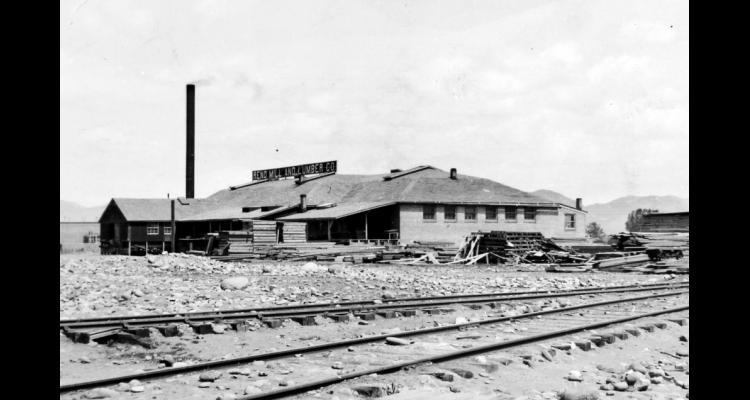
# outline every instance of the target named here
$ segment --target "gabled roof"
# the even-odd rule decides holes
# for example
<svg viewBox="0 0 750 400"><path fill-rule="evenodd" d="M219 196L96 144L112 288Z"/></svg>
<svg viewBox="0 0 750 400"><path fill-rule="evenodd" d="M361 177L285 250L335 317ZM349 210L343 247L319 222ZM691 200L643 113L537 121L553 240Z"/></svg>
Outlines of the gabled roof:
<svg viewBox="0 0 750 400"><path fill-rule="evenodd" d="M368 175L331 175L312 180L300 186L291 179L264 182L256 185L220 191L208 197L205 201L223 205L256 206L275 204L298 204L300 194L306 194L308 201L319 204L326 203L411 202L466 203L555 205L544 199L488 179L459 175L457 179L450 179L448 172L429 166L422 166L392 174Z"/></svg>
<svg viewBox="0 0 750 400"><path fill-rule="evenodd" d="M301 194L305 194L311 204L335 203L339 206L326 209L310 209L304 214L295 214L295 218L316 219L340 218L343 214L360 212L368 207L379 207L385 204L401 203L531 205L542 207L560 207L556 204L525 192L488 179L458 174L458 179L451 179L448 172L429 166L420 166L396 173L372 175L326 175L307 180L302 184L296 183L294 179L264 181L248 185L242 185L220 191L204 199L189 199L189 204L176 203L176 218L181 221L262 218L284 211L290 211L299 204ZM113 199L110 205L115 204L129 221L170 221L170 199ZM242 213L242 207L265 207L274 205L282 207L268 212ZM291 220L288 215L284 220Z"/></svg>
<svg viewBox="0 0 750 400"><path fill-rule="evenodd" d="M121 198L113 198L110 202L100 218L100 222L109 213L112 207L116 207L122 213L126 220L131 221L171 221L171 210L170 199L143 199ZM176 219L180 214L181 208L185 207L176 202L175 211Z"/></svg>

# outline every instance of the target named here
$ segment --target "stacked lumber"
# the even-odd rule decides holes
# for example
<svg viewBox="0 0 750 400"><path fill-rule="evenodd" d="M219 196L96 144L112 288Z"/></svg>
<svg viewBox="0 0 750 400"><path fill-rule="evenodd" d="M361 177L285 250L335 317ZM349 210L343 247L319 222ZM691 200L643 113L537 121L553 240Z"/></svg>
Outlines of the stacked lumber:
<svg viewBox="0 0 750 400"><path fill-rule="evenodd" d="M220 254L224 254L224 249L228 248L228 254L247 253L252 252L253 240L253 233L250 231L219 231L217 249Z"/></svg>
<svg viewBox="0 0 750 400"><path fill-rule="evenodd" d="M455 256L455 260L472 258L482 254L487 254L486 262L499 262L503 263L511 260L515 260L531 251L544 250L563 250L558 246L544 238L540 232L517 232L499 231L483 232L474 232L467 236Z"/></svg>
<svg viewBox="0 0 750 400"><path fill-rule="evenodd" d="M657 213L644 215L640 223L634 230L641 232L689 232L689 217L687 213L669 213L661 214Z"/></svg>
<svg viewBox="0 0 750 400"><path fill-rule="evenodd" d="M402 251L396 252L392 252L390 259L409 258L417 258L425 262L439 264L453 261L455 255L459 249L454 243L448 242L428 242L424 241L418 242L416 241L406 245ZM395 256L396 253L400 256Z"/></svg>
<svg viewBox="0 0 750 400"><path fill-rule="evenodd" d="M373 262L381 258L381 252L386 248L382 246L359 246L337 245L332 242L307 242L309 243L292 244L284 243L277 245L253 246L250 251L244 254L231 254L227 256L214 256L213 259L227 261L239 261L253 259L297 261L331 261L360 263L365 262Z"/></svg>
<svg viewBox="0 0 750 400"><path fill-rule="evenodd" d="M650 257L644 252L643 253L632 255L625 255L618 257L613 257L594 261L594 268L601 270L605 270L609 272L624 272L628 269L633 267L647 264L651 261Z"/></svg>
<svg viewBox="0 0 750 400"><path fill-rule="evenodd" d="M293 244L300 243L305 243L307 240L307 230L306 232L307 224L304 222L285 222L283 225L283 233L282 237L284 243L289 243Z"/></svg>
<svg viewBox="0 0 750 400"><path fill-rule="evenodd" d="M618 249L622 250L628 247L642 247L646 249L653 248L689 248L689 233L681 232L662 232L658 233L650 232L623 232L610 237L609 243Z"/></svg>
<svg viewBox="0 0 750 400"><path fill-rule="evenodd" d="M565 250L578 253L595 254L602 252L611 252L613 249L611 245L601 242L593 242L589 239L579 238L551 238L552 241Z"/></svg>
<svg viewBox="0 0 750 400"><path fill-rule="evenodd" d="M256 246L268 246L275 245L277 241L276 221L253 220L251 225L253 236L253 244Z"/></svg>

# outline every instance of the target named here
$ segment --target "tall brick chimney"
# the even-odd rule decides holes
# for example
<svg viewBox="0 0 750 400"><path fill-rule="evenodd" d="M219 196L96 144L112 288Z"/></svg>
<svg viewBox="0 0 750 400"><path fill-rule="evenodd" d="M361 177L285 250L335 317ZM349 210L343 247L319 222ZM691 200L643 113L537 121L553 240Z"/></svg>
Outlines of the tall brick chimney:
<svg viewBox="0 0 750 400"><path fill-rule="evenodd" d="M187 93L186 116L186 198L190 199L194 197L194 169L195 147L195 84L188 84L186 88Z"/></svg>

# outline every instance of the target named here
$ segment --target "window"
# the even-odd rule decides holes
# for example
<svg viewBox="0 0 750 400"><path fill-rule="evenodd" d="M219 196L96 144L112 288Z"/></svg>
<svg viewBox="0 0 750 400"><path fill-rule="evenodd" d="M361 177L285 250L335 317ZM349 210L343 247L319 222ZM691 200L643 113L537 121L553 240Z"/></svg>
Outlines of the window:
<svg viewBox="0 0 750 400"><path fill-rule="evenodd" d="M476 220L476 207L467 207L469 206L465 207L465 215L464 219L468 221L475 220Z"/></svg>
<svg viewBox="0 0 750 400"><path fill-rule="evenodd" d="M172 230L171 225L165 225L163 229L163 234L166 235L170 235L172 234Z"/></svg>
<svg viewBox="0 0 750 400"><path fill-rule="evenodd" d="M158 235L159 233L159 224L148 224L147 227L147 235Z"/></svg>
<svg viewBox="0 0 750 400"><path fill-rule="evenodd" d="M505 220L508 220L515 221L517 217L516 218L517 211L516 207L505 207Z"/></svg>
<svg viewBox="0 0 750 400"><path fill-rule="evenodd" d="M456 220L456 206L445 206L445 220Z"/></svg>
<svg viewBox="0 0 750 400"><path fill-rule="evenodd" d="M532 208L525 208L524 211L524 220L527 221L534 221L536 216L536 210Z"/></svg>
<svg viewBox="0 0 750 400"><path fill-rule="evenodd" d="M574 229L576 228L575 223L575 214L565 214L565 229Z"/></svg>
<svg viewBox="0 0 750 400"><path fill-rule="evenodd" d="M92 233L91 232L89 233L83 237L83 243L96 243L100 242L100 237L98 234Z"/></svg>
<svg viewBox="0 0 750 400"><path fill-rule="evenodd" d="M495 207L486 207L486 220L497 220L497 208Z"/></svg>
<svg viewBox="0 0 750 400"><path fill-rule="evenodd" d="M429 205L424 205L423 208L423 220L435 220L435 206Z"/></svg>

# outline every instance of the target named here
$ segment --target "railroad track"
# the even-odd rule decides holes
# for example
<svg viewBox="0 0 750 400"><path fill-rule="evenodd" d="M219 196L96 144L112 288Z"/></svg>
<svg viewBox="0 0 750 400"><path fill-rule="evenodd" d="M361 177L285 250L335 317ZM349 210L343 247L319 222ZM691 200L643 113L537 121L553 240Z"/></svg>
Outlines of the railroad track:
<svg viewBox="0 0 750 400"><path fill-rule="evenodd" d="M373 300L274 307L265 307L204 312L176 313L156 315L121 316L60 320L60 328L73 335L76 329L107 328L104 332L117 328L125 328L161 325L179 323L185 323L193 325L203 322L223 322L234 323L249 319L258 319L272 327L280 326L281 319L293 319L304 325L312 324L315 316L328 317L338 321L346 321L345 315L352 314L367 318L378 312L385 313L389 310L397 310L400 314L408 316L419 310L431 312L430 308L435 307L460 304L484 304L505 301L514 301L593 294L641 291L669 288L678 289L688 287L690 282L677 283L617 286L597 288L585 288L550 291L533 291L458 295L404 298L385 300ZM397 316L391 312L387 317Z"/></svg>
<svg viewBox="0 0 750 400"><path fill-rule="evenodd" d="M60 385L61 394L79 390L118 384L134 379L149 380L183 374L241 365L259 361L287 359L296 363L296 370L324 375L331 375L331 356L335 353L338 358L347 364L335 376L241 398L249 400L277 398L306 392L362 376L396 372L404 368L422 365L426 363L437 363L478 354L516 347L567 336L585 331L657 316L688 311L686 298L690 291L671 288L654 289L657 293L580 304L556 309L533 312L515 316L490 318L479 321L420 329L384 335L376 335L223 360L169 368L90 381ZM429 335L446 335L465 334L468 329L472 331L475 340L470 347L457 351L445 352L427 348L419 348L409 353L390 351L394 349L409 349L410 346L387 346L384 342L397 338L405 338ZM586 339L577 338L576 345L594 342L600 345L628 337L628 331L632 335L668 326L666 322L659 321L608 333L599 334ZM369 366L362 369L355 367L360 365L362 360L350 360L347 352L352 346L374 345L377 356ZM523 323L528 325L527 336L497 342L498 325L513 325ZM401 361L404 356L411 356L411 361ZM621 307L626 303L631 303L632 307ZM387 360L391 356L395 356L396 360Z"/></svg>

